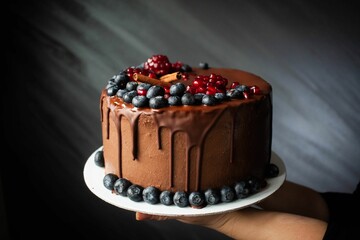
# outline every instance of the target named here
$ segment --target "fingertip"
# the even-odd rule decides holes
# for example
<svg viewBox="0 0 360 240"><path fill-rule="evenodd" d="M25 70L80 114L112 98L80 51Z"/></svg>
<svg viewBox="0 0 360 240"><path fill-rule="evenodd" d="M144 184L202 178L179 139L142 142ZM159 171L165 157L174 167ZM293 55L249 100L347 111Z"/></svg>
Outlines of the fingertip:
<svg viewBox="0 0 360 240"><path fill-rule="evenodd" d="M141 221L148 220L152 220L153 216L151 215L139 212L136 212L136 220Z"/></svg>

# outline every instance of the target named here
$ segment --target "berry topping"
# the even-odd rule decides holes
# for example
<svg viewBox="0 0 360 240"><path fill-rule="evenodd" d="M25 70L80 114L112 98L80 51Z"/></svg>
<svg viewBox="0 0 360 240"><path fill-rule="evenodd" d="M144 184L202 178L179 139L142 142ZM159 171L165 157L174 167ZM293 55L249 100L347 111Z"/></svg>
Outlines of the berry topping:
<svg viewBox="0 0 360 240"><path fill-rule="evenodd" d="M128 103L132 103L132 99L136 96L138 95L136 90L132 90L132 91L127 92L123 94L123 98L124 102Z"/></svg>
<svg viewBox="0 0 360 240"><path fill-rule="evenodd" d="M199 65L200 68L205 69L209 69L209 67L208 63L204 62L200 62Z"/></svg>
<svg viewBox="0 0 360 240"><path fill-rule="evenodd" d="M165 107L169 104L168 103L164 96L158 96L150 98L149 103L150 108L157 109Z"/></svg>
<svg viewBox="0 0 360 240"><path fill-rule="evenodd" d="M123 72L119 73L120 74L114 76L113 79L113 80L117 85L120 89L124 89L125 88L127 83L129 82L129 78L126 74L125 72Z"/></svg>
<svg viewBox="0 0 360 240"><path fill-rule="evenodd" d="M181 101L183 105L193 105L195 104L195 100L194 96L190 93L186 93L181 97Z"/></svg>
<svg viewBox="0 0 360 240"><path fill-rule="evenodd" d="M158 54L147 59L147 61L135 67L129 67L119 73L108 80L106 87L106 94L109 96L115 96L120 98L127 103L132 103L135 107L149 107L155 109L171 106L188 105L199 105L212 106L220 103L224 101L229 101L233 99L248 99L255 95L262 94L261 90L257 85L247 86L235 80L228 88L228 79L220 75L212 73L208 75L197 75L192 72L192 68L188 65L178 61L171 63L166 55ZM205 62L200 62L199 67L203 69L209 69L209 65ZM135 96L146 96L148 100L141 98L136 98L133 103L131 102ZM190 77L194 77L193 81L185 85L183 82L188 81ZM151 100L150 99L163 95L164 99L159 98ZM180 97L181 102L176 96Z"/></svg>
<svg viewBox="0 0 360 240"><path fill-rule="evenodd" d="M216 98L214 97L216 96L210 95L204 95L202 98L202 103L207 106L215 105L217 102Z"/></svg>
<svg viewBox="0 0 360 240"><path fill-rule="evenodd" d="M127 83L126 86L126 90L130 91L137 90L138 82L132 81L131 81Z"/></svg>
<svg viewBox="0 0 360 240"><path fill-rule="evenodd" d="M133 184L130 181L124 178L120 178L116 180L114 184L114 189L115 193L120 195L123 196L127 196L127 192L128 188Z"/></svg>
<svg viewBox="0 0 360 240"><path fill-rule="evenodd" d="M100 167L104 167L105 166L104 161L104 159L103 150L100 150L96 152L94 156L94 161L96 165Z"/></svg>
<svg viewBox="0 0 360 240"><path fill-rule="evenodd" d="M158 75L163 75L167 74L171 71L172 67L172 65L169 60L167 56L159 54L158 55L154 55L150 58L144 63L144 69L147 70L151 71Z"/></svg>
<svg viewBox="0 0 360 240"><path fill-rule="evenodd" d="M147 107L149 102L149 99L147 97L143 96L135 96L134 98L133 96L132 103L135 107L141 108L139 107Z"/></svg>
<svg viewBox="0 0 360 240"><path fill-rule="evenodd" d="M168 104L171 106L178 106L182 104L181 99L179 96L169 96L168 99Z"/></svg>
<svg viewBox="0 0 360 240"><path fill-rule="evenodd" d="M185 207L189 206L189 201L187 193L183 191L177 191L174 195L174 196L173 200L175 205L179 207Z"/></svg>
<svg viewBox="0 0 360 240"><path fill-rule="evenodd" d="M186 89L186 87L183 83L179 82L177 83L176 83L172 85L171 86L169 90L170 90L170 95L175 96L182 96L184 93Z"/></svg>
<svg viewBox="0 0 360 240"><path fill-rule="evenodd" d="M132 184L132 185L128 187L127 191L127 195L131 201L139 202L143 200L142 193L143 189L144 188L136 184Z"/></svg>
<svg viewBox="0 0 360 240"><path fill-rule="evenodd" d="M160 190L153 186L149 186L144 189L142 193L144 201L151 204L155 204L159 203L160 199L159 200L160 194Z"/></svg>
<svg viewBox="0 0 360 240"><path fill-rule="evenodd" d="M163 87L155 85L154 85L150 87L147 92L146 97L150 99L151 98L158 96L164 96L165 92L165 89Z"/></svg>
<svg viewBox="0 0 360 240"><path fill-rule="evenodd" d="M106 188L110 190L114 190L114 184L115 182L118 178L118 176L112 173L109 173L105 175L103 179L103 184Z"/></svg>

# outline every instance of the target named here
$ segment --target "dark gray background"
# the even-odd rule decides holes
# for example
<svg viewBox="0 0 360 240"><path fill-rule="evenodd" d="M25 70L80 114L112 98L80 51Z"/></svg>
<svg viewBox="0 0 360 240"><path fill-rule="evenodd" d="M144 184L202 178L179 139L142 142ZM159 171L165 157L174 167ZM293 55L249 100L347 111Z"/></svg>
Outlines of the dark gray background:
<svg viewBox="0 0 360 240"><path fill-rule="evenodd" d="M201 227L186 225L175 221L163 222L136 222L134 213L116 208L100 200L87 189L83 179L83 166L89 155L101 145L99 102L100 91L110 77L123 68L141 63L153 54L165 54L173 61L180 60L193 66L201 62L208 62L210 66L238 68L255 73L270 82L273 87L273 150L285 161L288 179L322 191L353 192L360 175L360 114L360 34L358 9L352 1L120 1L10 1L5 10L4 62L5 70L2 80L2 128L3 144L0 187L2 236L11 235L13 239L36 238L49 238L48 232L58 237L88 237L104 239L227 239L223 236Z"/></svg>

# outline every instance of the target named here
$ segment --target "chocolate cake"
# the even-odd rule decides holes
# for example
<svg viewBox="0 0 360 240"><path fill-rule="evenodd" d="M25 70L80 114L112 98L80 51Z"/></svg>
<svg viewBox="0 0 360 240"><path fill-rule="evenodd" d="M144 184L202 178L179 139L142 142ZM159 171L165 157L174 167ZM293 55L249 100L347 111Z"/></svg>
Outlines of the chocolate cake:
<svg viewBox="0 0 360 240"><path fill-rule="evenodd" d="M259 191L265 186L269 171L271 152L272 128L272 89L269 83L257 75L238 69L215 68L203 63L196 67L192 67L179 61L171 63L167 56L158 54L136 67L128 67L111 77L102 91L100 98L100 107L103 148L96 156L98 165L104 166L104 185L115 194L137 201L145 201L151 204L177 205L181 207L189 206L201 208L209 204L231 201Z"/></svg>

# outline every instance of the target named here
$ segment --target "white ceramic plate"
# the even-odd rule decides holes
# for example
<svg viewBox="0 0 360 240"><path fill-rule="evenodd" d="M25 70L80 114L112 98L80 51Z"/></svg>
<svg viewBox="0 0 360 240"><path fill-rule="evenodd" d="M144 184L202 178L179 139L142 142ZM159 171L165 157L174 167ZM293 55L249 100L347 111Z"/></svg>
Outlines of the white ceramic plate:
<svg viewBox="0 0 360 240"><path fill-rule="evenodd" d="M105 174L104 168L95 165L94 158L95 153L103 147L100 147L90 155L85 164L83 173L84 175L85 183L92 192L101 199L117 207L135 212L139 212L156 215L173 216L198 216L222 213L232 211L250 206L256 207L256 203L257 203L274 193L284 183L286 176L286 171L284 163L276 153L272 152L271 162L275 164L279 167L279 175L276 177L267 179L267 186L259 192L243 199L238 199L229 203L221 203L214 205L208 205L200 209L195 209L189 206L182 208L175 205L167 206L160 203L154 205L144 202L135 202L126 197L112 193L112 192L104 187L103 182L103 178Z"/></svg>

